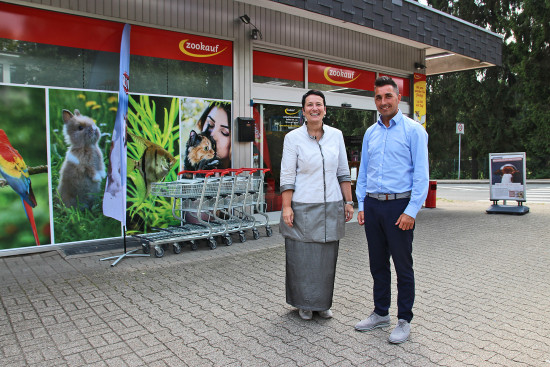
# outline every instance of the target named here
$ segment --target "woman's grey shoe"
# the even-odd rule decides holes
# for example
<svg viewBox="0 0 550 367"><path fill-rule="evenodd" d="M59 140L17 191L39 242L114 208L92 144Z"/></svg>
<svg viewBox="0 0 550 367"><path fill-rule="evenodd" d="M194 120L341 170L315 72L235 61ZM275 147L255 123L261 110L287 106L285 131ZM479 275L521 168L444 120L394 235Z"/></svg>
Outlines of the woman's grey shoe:
<svg viewBox="0 0 550 367"><path fill-rule="evenodd" d="M388 326L390 325L390 315L381 316L373 312L368 318L361 321L355 325L355 329L359 331L369 331L378 328Z"/></svg>
<svg viewBox="0 0 550 367"><path fill-rule="evenodd" d="M299 309L299 316L304 320L311 320L312 318L312 312L311 310L307 310Z"/></svg>
<svg viewBox="0 0 550 367"><path fill-rule="evenodd" d="M410 334L410 323L403 319L399 319L397 325L390 335L388 339L389 343L397 344L405 342L408 338Z"/></svg>
<svg viewBox="0 0 550 367"><path fill-rule="evenodd" d="M329 308L328 310L320 311L318 311L319 316L323 318L328 319L333 317L333 314L331 310Z"/></svg>

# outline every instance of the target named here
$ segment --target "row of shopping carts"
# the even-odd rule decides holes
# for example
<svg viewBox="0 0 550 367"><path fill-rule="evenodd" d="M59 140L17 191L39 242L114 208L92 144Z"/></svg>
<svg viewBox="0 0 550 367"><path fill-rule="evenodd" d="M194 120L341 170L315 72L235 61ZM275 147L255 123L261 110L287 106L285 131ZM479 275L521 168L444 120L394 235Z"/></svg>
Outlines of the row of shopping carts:
<svg viewBox="0 0 550 367"><path fill-rule="evenodd" d="M153 228L153 232L132 235L142 243L143 253L150 253L153 246L155 257L162 257L167 247L171 244L174 253L181 253L181 243L189 243L192 250L198 249L198 240L205 240L211 249L215 249L219 238L227 247L232 244L231 234L237 233L241 242L246 242L246 231L251 229L254 240L260 237L258 228L265 227L267 236L272 236L272 230L265 212L266 206L263 186L265 174L270 169L240 168L236 169L193 171L179 171L177 181L153 183L151 190L151 194L171 198L172 206L172 215L180 223L166 228Z"/></svg>

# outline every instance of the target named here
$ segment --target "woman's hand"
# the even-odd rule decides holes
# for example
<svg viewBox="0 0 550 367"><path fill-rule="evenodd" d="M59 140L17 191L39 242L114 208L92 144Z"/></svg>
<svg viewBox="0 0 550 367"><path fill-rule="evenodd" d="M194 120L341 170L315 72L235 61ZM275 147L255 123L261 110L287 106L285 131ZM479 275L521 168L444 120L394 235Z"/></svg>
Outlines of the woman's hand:
<svg viewBox="0 0 550 367"><path fill-rule="evenodd" d="M345 220L346 222L350 221L353 217L354 211L353 205L349 204L345 204Z"/></svg>
<svg viewBox="0 0 550 367"><path fill-rule="evenodd" d="M293 222L294 216L293 209L289 206L287 207L283 207L282 210L282 217L285 224L290 227L293 227Z"/></svg>

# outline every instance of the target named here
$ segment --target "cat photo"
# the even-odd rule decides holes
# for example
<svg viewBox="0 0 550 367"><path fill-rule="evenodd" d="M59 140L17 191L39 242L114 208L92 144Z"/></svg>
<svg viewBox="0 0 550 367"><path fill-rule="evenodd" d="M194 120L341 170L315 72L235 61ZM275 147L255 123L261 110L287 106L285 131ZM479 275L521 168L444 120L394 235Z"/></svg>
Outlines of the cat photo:
<svg viewBox="0 0 550 367"><path fill-rule="evenodd" d="M184 166L184 170L192 171L212 169L217 168L219 161L216 157L216 141L210 136L208 132L202 133L198 133L192 129L191 131L185 149Z"/></svg>
<svg viewBox="0 0 550 367"><path fill-rule="evenodd" d="M103 155L98 144L101 134L100 129L92 119L81 114L79 110L75 108L74 113L64 109L62 115L64 124L63 133L65 140L69 147L60 171L58 190L62 201L66 207L90 208L95 201L100 199L102 179L106 177Z"/></svg>

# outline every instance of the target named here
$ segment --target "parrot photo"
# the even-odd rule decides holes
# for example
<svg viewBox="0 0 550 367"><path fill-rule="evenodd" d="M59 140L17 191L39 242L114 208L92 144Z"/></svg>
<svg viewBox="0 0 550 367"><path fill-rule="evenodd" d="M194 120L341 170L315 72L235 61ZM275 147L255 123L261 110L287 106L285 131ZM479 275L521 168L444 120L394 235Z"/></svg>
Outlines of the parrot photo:
<svg viewBox="0 0 550 367"><path fill-rule="evenodd" d="M0 128L0 173L5 179L8 185L20 196L28 219L31 225L36 245L40 245L32 208L36 207L37 203L31 185L31 181L26 164L19 153L10 143L7 136L4 131Z"/></svg>

